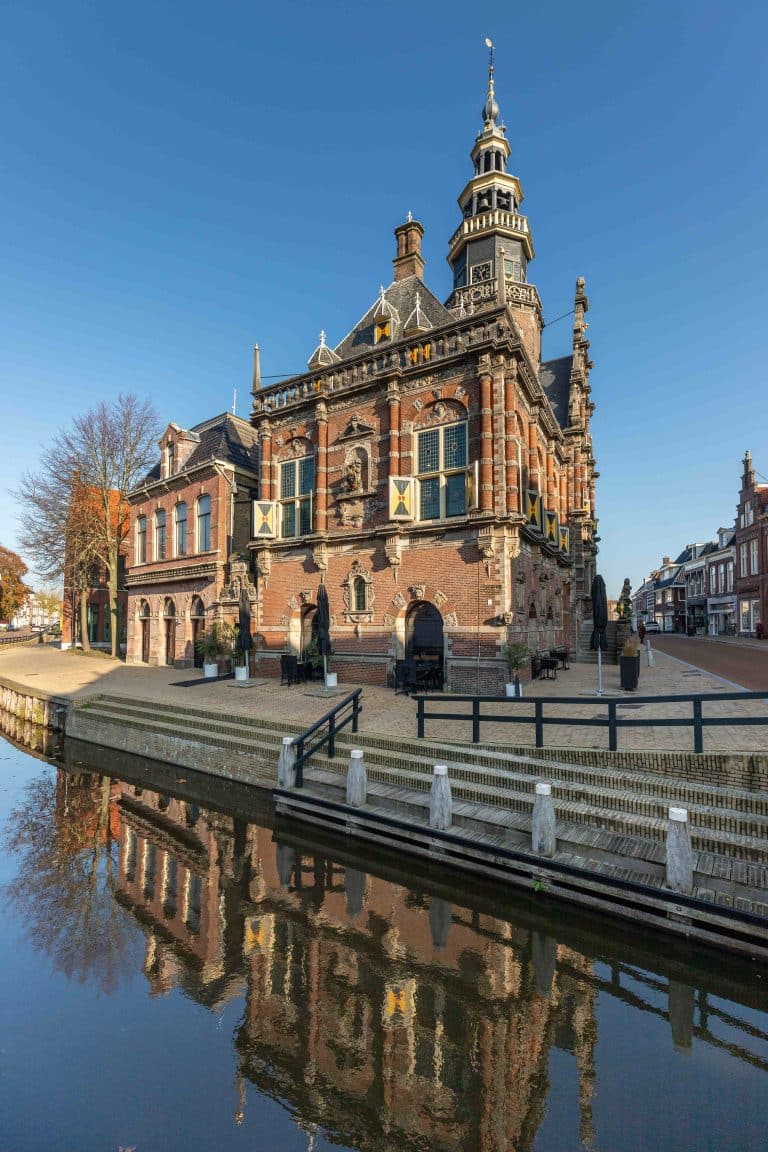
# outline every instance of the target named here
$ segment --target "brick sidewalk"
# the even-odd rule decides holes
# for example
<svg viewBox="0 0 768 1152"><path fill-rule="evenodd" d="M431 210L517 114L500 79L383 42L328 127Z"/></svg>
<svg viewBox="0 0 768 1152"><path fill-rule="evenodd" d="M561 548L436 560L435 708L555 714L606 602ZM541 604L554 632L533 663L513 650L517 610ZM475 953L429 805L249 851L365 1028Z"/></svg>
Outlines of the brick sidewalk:
<svg viewBox="0 0 768 1152"><path fill-rule="evenodd" d="M204 708L221 707L222 714L271 716L295 723L297 734L318 719L340 698L318 695L318 685L286 687L268 679L244 688L231 681L212 682L189 688L179 687L177 682L196 678L193 670L127 665L105 656L63 652L53 646L32 646L0 650L0 678L46 692L75 698L103 692ZM737 687L656 651L651 668L643 652L638 695L620 690L618 665L603 667L603 690L621 701L623 715L682 717L691 715L691 704L641 705L638 696L728 692ZM416 706L414 700L385 688L364 686L361 731L377 735L412 738L416 736ZM564 715L607 714L606 702L594 696L597 685L597 665L573 663L569 671L559 671L556 680L542 680L524 685L525 699L540 697L584 697L583 704L563 705ZM692 729L655 727L621 730L619 747L629 749L693 749ZM705 749L740 752L764 751L768 746L768 718L765 726L711 728L705 732ZM607 747L607 730L565 725L546 729L546 746ZM482 743L507 744L533 743L533 725L486 724L482 730ZM768 702L727 701L706 706L705 715L768 715ZM453 741L469 741L469 724L430 722L426 735ZM462 711L467 707L446 694L439 696L441 711ZM350 690L357 685L349 682L339 686ZM522 706L500 704L501 708Z"/></svg>

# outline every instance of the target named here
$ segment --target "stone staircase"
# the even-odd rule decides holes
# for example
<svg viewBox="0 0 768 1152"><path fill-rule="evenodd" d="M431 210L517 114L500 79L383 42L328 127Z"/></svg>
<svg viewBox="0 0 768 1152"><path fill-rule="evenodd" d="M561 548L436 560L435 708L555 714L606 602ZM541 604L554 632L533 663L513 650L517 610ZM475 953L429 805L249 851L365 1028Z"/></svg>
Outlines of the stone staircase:
<svg viewBox="0 0 768 1152"><path fill-rule="evenodd" d="M463 747L434 740L412 741L344 731L338 735L334 761L319 753L304 769L307 792L343 803L349 750L363 748L369 783L369 809L428 825L428 800L434 764L447 763L454 802L454 830L479 841L529 851L535 782L551 781L557 820L558 860L655 887L663 885L668 807L674 805L688 808L698 896L768 917L768 794L729 787L716 787L654 773L568 763L507 754L479 746ZM294 725L267 717L222 716L220 712L104 694L76 705L68 721L68 735L267 788L276 786L276 766L283 735L297 735Z"/></svg>
<svg viewBox="0 0 768 1152"><path fill-rule="evenodd" d="M579 663L589 663L598 664L597 652L590 648L590 642L593 630L592 620L590 619L582 622L578 640L577 659ZM603 653L603 662L607 664L616 664L618 659L617 652L617 621L609 621L606 632L608 645L607 651Z"/></svg>

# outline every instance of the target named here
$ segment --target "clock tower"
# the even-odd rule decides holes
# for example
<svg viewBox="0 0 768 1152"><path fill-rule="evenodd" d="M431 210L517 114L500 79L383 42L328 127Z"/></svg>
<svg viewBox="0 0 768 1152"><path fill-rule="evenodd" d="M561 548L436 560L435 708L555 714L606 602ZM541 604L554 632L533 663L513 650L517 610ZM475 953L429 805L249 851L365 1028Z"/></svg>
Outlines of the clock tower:
<svg viewBox="0 0 768 1152"><path fill-rule="evenodd" d="M511 150L503 122L499 122L499 107L495 97L493 48L489 41L490 54L487 97L483 109L483 128L476 138L471 154L475 173L457 199L464 219L450 240L448 258L453 274L453 291L446 305L462 314L504 301L512 308L529 352L537 365L540 358L540 334L543 321L540 300L536 288L528 282L528 265L535 255L528 220L520 211L523 194L519 179L506 170Z"/></svg>

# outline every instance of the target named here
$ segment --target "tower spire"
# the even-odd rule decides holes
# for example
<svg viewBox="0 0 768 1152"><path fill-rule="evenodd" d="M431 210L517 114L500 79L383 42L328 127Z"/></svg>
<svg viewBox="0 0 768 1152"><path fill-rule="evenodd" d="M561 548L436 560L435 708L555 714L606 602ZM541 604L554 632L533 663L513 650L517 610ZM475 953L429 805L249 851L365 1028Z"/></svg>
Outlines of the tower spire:
<svg viewBox="0 0 768 1152"><path fill-rule="evenodd" d="M483 110L483 115L484 125L487 130L494 126L499 114L499 106L495 99L494 78L494 61L495 47L490 38L486 38L485 43L489 50L488 88L486 100Z"/></svg>

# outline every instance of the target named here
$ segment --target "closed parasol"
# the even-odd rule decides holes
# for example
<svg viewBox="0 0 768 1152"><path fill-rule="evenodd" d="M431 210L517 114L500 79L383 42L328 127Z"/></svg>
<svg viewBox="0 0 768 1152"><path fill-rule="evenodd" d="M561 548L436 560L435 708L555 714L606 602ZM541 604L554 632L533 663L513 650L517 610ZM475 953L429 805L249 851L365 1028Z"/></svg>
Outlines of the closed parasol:
<svg viewBox="0 0 768 1152"><path fill-rule="evenodd" d="M239 608L239 628L236 643L236 650L242 654L242 663L247 666L248 660L248 653L251 649L253 644L251 633L251 616L250 603L246 589L244 585L240 589Z"/></svg>
<svg viewBox="0 0 768 1152"><path fill-rule="evenodd" d="M331 654L330 631L330 607L326 587L322 582L318 588L317 601L316 624L316 634L318 650L323 659L324 680L327 684L327 658Z"/></svg>
<svg viewBox="0 0 768 1152"><path fill-rule="evenodd" d="M607 636L608 614L607 597L605 583L602 576L596 575L593 579L591 587L591 596L593 616L593 629L590 642L591 649L597 651L598 657L598 684L597 695L603 695L602 680L602 653L608 649Z"/></svg>

